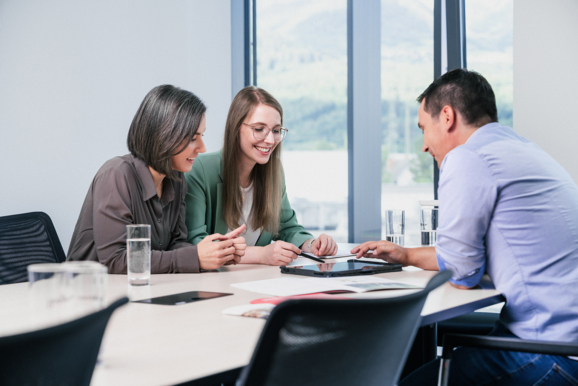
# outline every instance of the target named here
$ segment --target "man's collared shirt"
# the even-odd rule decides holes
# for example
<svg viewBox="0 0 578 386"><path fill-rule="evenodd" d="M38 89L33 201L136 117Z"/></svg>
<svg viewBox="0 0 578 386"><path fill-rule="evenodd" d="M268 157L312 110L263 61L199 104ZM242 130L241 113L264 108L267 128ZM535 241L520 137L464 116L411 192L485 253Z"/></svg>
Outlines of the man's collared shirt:
<svg viewBox="0 0 578 386"><path fill-rule="evenodd" d="M510 128L491 123L478 129L465 144L448 153L441 165L439 185L440 214L436 250L439 269L451 269L454 273L451 282L471 288L478 283L486 270L497 288L507 300L500 317L501 322L520 338L559 341L578 341L578 188L569 175L556 161L532 142L518 135Z"/></svg>

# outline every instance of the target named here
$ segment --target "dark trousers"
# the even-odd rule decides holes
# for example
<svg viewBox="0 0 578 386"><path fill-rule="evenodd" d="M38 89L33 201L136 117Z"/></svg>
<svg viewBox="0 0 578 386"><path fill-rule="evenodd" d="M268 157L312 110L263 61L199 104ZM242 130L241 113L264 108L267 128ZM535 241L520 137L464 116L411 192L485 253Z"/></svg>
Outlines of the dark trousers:
<svg viewBox="0 0 578 386"><path fill-rule="evenodd" d="M526 385L565 385L578 386L578 362L567 357L554 356L463 347L456 349L450 367L450 385L505 386ZM412 373L399 384L399 386L422 385L437 385L440 362L439 358L423 366ZM518 338L505 327L499 323L489 336Z"/></svg>

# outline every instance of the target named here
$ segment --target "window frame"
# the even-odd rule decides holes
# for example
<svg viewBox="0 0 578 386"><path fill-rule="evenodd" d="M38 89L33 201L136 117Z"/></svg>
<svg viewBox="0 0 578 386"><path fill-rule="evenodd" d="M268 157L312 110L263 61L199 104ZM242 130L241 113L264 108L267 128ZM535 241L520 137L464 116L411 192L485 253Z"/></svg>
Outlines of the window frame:
<svg viewBox="0 0 578 386"><path fill-rule="evenodd" d="M358 243L381 238L381 48L381 0L367 0L361 1L347 0L348 105L347 118L348 148L348 203L349 243ZM449 70L466 67L465 0L434 0L434 57L433 80ZM257 84L256 13L256 0L231 0L232 82L232 98L244 86ZM434 164L434 198L438 199L439 171L436 161L432 160Z"/></svg>

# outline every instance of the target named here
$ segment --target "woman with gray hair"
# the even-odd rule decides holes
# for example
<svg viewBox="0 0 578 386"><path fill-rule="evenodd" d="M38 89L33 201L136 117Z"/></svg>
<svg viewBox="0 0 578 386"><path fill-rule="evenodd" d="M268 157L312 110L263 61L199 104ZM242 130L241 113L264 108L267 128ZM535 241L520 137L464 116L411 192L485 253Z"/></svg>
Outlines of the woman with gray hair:
<svg viewBox="0 0 578 386"><path fill-rule="evenodd" d="M130 154L114 158L106 162L97 173L89 189L73 234L67 260L89 260L98 261L109 267L109 273L127 273L126 224L151 224L151 273L199 272L203 269L215 269L225 264L238 262L246 247L243 238L238 236L245 228L240 227L225 235L215 234L207 236L195 246L187 242L187 229L185 225L185 198L187 187L183 173L190 171L197 155L206 151L202 136L206 129L205 114L206 108L202 101L191 92L169 85L162 85L151 90L141 104L130 126L127 143Z"/></svg>

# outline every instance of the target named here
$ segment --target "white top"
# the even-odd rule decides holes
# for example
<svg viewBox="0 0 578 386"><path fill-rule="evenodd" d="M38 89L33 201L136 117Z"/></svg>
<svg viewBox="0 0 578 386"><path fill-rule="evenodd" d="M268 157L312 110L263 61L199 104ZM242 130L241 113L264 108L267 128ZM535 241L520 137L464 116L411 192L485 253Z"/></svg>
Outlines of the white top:
<svg viewBox="0 0 578 386"><path fill-rule="evenodd" d="M243 199L242 216L239 222L241 225L246 223L246 230L240 235L245 238L246 244L248 246L255 246L258 239L261 233L261 229L254 230L250 225L252 217L253 190L253 183L249 187L245 188L241 187L243 195ZM227 232L232 231L229 228Z"/></svg>

